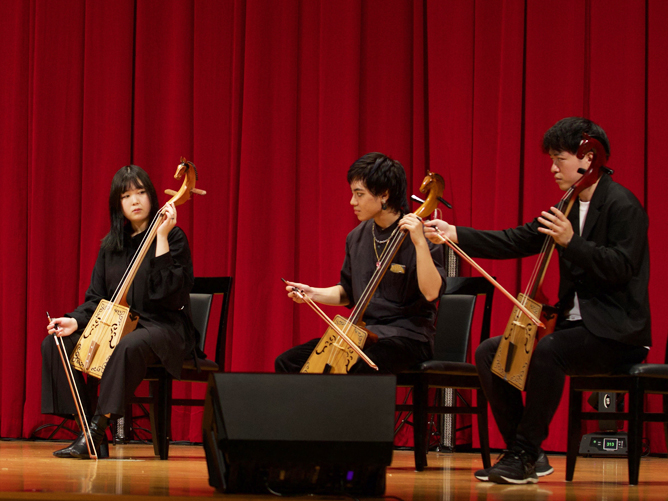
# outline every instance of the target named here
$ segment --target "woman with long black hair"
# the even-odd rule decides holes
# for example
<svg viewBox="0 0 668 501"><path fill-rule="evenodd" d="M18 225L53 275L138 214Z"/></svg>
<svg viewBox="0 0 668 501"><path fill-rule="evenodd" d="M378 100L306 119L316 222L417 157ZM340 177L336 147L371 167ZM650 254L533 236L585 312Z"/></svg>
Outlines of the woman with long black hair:
<svg viewBox="0 0 668 501"><path fill-rule="evenodd" d="M127 298L132 311L140 315L136 330L123 337L110 357L100 382L99 398L90 423L90 433L99 457L108 457L106 434L109 418L123 416L127 397L131 397L145 375L148 364L162 363L171 374L178 378L183 361L194 349L197 334L191 318L189 294L194 282L191 255L186 235L176 224L177 213L173 204L166 204L156 237L139 269L129 290ZM155 189L147 173L138 166L130 165L120 169L113 178L109 198L110 230L103 240L83 304L65 316L51 319L47 327L49 335L43 340L42 412L67 417L74 415L76 410L53 336L60 336L70 355L102 298L110 301L154 217L160 208ZM89 458L84 432L69 446L54 452L55 457L76 458ZM76 383L83 401L84 409L89 410L90 405L82 373L74 371Z"/></svg>

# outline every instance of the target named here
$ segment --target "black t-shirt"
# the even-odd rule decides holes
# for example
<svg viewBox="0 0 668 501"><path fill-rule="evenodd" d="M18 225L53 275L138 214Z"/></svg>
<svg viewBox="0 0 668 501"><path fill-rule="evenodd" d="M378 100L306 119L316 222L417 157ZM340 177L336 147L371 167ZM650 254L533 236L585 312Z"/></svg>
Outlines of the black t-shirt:
<svg viewBox="0 0 668 501"><path fill-rule="evenodd" d="M389 268L368 305L363 317L368 329L381 337L401 336L422 341L429 341L432 346L435 332L436 301L427 301L419 289L416 265L416 251L409 235L406 236ZM375 244L372 232L373 219L360 224L348 234L346 241L346 256L342 267L339 284L343 287L351 302L347 307L354 308L376 269L377 256L381 256L384 249L390 243ZM444 268L444 246L429 243L433 261L442 279L440 295L445 291L446 272ZM374 230L376 238L381 241L388 239L397 226L398 221L382 231L377 225ZM373 251L376 244L377 255Z"/></svg>

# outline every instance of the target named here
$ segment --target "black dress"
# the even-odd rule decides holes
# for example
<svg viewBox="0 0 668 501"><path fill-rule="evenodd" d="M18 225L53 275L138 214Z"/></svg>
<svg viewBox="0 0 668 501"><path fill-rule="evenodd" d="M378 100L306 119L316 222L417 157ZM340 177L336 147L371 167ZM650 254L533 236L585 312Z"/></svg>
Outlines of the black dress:
<svg viewBox="0 0 668 501"><path fill-rule="evenodd" d="M127 298L131 309L140 316L137 329L123 338L110 358L100 382L100 392L96 414L123 415L126 396L131 396L144 377L147 365L161 362L173 376L178 378L184 359L192 353L198 335L191 318L189 294L194 282L192 262L186 235L176 226L168 235L169 252L155 258L155 240L151 245L128 292ZM77 320L79 330L70 336L61 338L70 354L101 299L110 300L141 241L145 232L132 237L126 232L122 252L100 251L83 304L67 315ZM65 416L74 414L76 410L53 337L48 335L42 343L43 366L42 383L42 412ZM79 391L85 406L90 406L82 374L74 370Z"/></svg>

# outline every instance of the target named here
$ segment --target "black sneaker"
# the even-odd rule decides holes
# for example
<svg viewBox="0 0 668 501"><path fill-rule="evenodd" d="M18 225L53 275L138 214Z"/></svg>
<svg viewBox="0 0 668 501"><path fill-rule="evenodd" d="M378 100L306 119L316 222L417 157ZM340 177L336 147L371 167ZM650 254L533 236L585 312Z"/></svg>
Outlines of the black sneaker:
<svg viewBox="0 0 668 501"><path fill-rule="evenodd" d="M538 478L535 469L535 463L524 450L513 448L505 453L503 457L488 471L488 475L489 481L496 483L511 484L517 484L538 483Z"/></svg>
<svg viewBox="0 0 668 501"><path fill-rule="evenodd" d="M535 469L537 477L547 476L553 473L554 469L549 463L546 454L541 450L538 458L535 464ZM474 473L475 478L481 481L485 482L489 481L489 472L492 468L492 467L485 469L480 469Z"/></svg>
<svg viewBox="0 0 668 501"><path fill-rule="evenodd" d="M549 464L548 459L545 453L541 450L539 455L535 463L535 469L537 477L541 477L549 475L554 472L554 468Z"/></svg>
<svg viewBox="0 0 668 501"><path fill-rule="evenodd" d="M474 477L479 480L485 482L489 481L489 472L492 468L491 466L490 468L477 470L474 474Z"/></svg>

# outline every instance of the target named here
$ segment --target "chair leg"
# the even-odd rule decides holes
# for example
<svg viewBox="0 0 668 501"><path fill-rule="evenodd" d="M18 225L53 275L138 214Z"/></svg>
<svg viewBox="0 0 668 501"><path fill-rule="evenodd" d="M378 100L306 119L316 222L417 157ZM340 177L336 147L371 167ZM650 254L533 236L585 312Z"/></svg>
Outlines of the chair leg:
<svg viewBox="0 0 668 501"><path fill-rule="evenodd" d="M153 402L150 407L152 438L154 450L154 454L158 456L163 460L168 459L169 447L169 442L171 430L171 412L172 378L168 374L155 381L151 381L150 386L150 393L153 398Z"/></svg>
<svg viewBox="0 0 668 501"><path fill-rule="evenodd" d="M566 481L572 481L577 458L579 451L579 444L581 437L582 426L581 423L581 416L582 396L581 392L576 391L571 388L569 394L568 438L567 447L566 476Z"/></svg>
<svg viewBox="0 0 668 501"><path fill-rule="evenodd" d="M483 468L487 469L491 467L491 463L488 428L488 407L486 398L482 389L478 389L476 393L477 395L477 406L478 430L483 464Z"/></svg>
<svg viewBox="0 0 668 501"><path fill-rule="evenodd" d="M132 404L128 403L125 407L125 412L122 418L119 418L116 423L116 432L114 435L114 443L129 443L132 439L133 429L132 425L133 419L133 411Z"/></svg>
<svg viewBox="0 0 668 501"><path fill-rule="evenodd" d="M628 443L627 445L628 457L629 485L638 485L640 461L641 456L643 424L644 400L644 392L640 385L640 379L635 376L633 385L629 395Z"/></svg>
<svg viewBox="0 0 668 501"><path fill-rule="evenodd" d="M413 391L413 419L414 445L415 467L416 471L423 471L427 465L428 433L427 415L428 397L428 384L421 382L415 384Z"/></svg>

